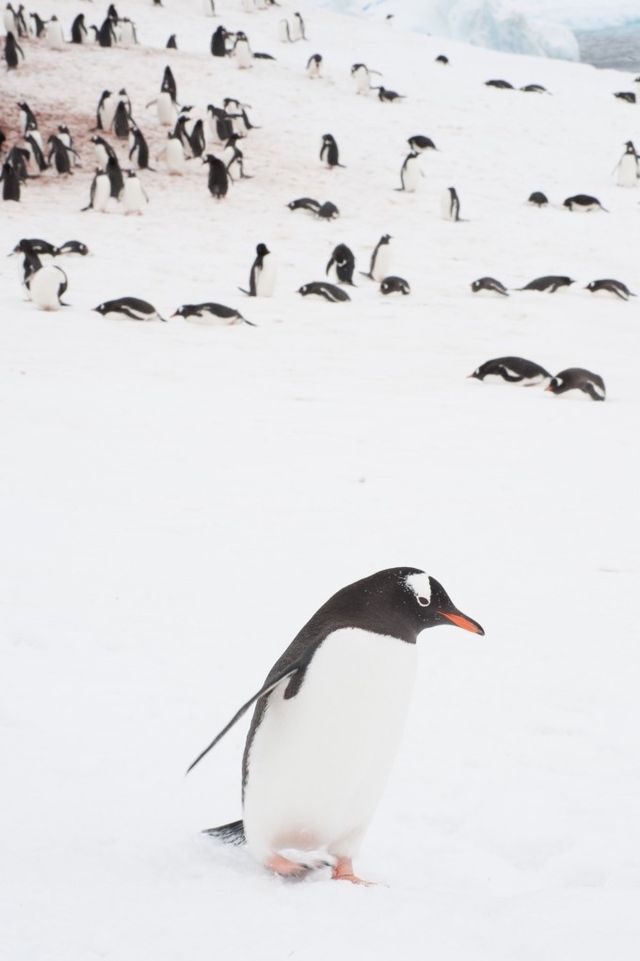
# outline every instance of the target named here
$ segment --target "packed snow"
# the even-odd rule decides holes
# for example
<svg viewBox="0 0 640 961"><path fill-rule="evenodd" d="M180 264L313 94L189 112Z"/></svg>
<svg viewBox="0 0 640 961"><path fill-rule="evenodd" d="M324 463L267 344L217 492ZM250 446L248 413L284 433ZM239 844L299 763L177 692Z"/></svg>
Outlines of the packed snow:
<svg viewBox="0 0 640 961"><path fill-rule="evenodd" d="M635 961L640 930L640 799L637 595L640 299L599 298L583 288L592 280L614 277L640 295L637 244L640 190L617 187L613 171L628 139L640 140L638 107L612 98L630 78L576 64L499 53L305 5L308 43L280 44L277 23L299 6L246 14L234 0L218 0L218 18L206 18L196 0L167 0L163 7L123 0L117 10L136 21L140 47L52 49L24 40L25 63L5 76L0 93L0 125L11 144L18 139L17 101L27 99L45 136L67 122L83 162L69 179L47 172L24 187L21 203L0 202L0 254L9 253L21 237L84 241L92 254L57 258L69 278L68 308L44 313L24 298L20 257L0 256L2 452L3 792L0 940L7 961L235 959L432 958L442 961ZM240 760L247 723L239 724L187 779L184 769L254 691L299 628L335 589L395 564L422 567L442 582L461 609L484 625L486 637L437 628L419 638L420 672L400 753L356 867L375 887L333 883L323 870L296 884L270 876L242 850L213 843L200 830L240 817ZM220 203L207 193L207 167L190 159L184 177L171 176L156 158L167 136L150 107L168 63L176 76L180 104L243 100L256 127L242 143L247 174ZM101 91L126 87L157 171L139 173L151 201L141 217L86 211L95 158L89 140ZM334 245L347 242L365 272L373 247L384 232L393 235L393 272L409 280L411 295L382 297L376 284L358 274L350 303L313 302L295 293L302 284L321 280ZM605 378L606 402L467 379L479 363L507 354L530 358L553 372L584 366ZM124 296L146 298L167 318L180 304L211 300L237 308L257 327L114 321L92 311L101 301ZM210 33L221 22L276 58L244 70L209 55ZM259 242L272 249L280 267L272 299L241 295ZM407 96L397 104L355 94L349 68L358 60L382 72L384 85ZM433 137L416 193L397 193L409 135ZM335 202L341 217L327 222L285 206L300 195ZM577 283L555 295L512 290L543 274L568 274ZM82 5L72 0L38 0L41 17L56 12L66 33ZM576 192L596 195L609 213L570 214L561 203ZM345 169L325 170L317 155L325 132L335 135ZM440 197L453 184L461 197L461 223L441 220ZM489 274L511 289L510 297L472 295L469 284ZM545 85L549 95L486 87L492 78ZM314 51L324 55L324 78L308 80L304 66ZM525 204L534 189L551 198L546 209ZM125 146L109 137L126 167ZM89 11L101 23L107 4ZM179 50L163 49L174 32Z"/></svg>

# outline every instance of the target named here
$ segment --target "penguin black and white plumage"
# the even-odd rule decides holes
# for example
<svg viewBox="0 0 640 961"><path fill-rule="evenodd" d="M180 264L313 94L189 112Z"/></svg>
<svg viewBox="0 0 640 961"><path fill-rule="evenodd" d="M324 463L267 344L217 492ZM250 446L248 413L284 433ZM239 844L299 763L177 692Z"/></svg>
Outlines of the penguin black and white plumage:
<svg viewBox="0 0 640 961"><path fill-rule="evenodd" d="M637 187L640 174L640 165L639 158L632 141L627 141L625 145L625 151L616 167L616 181L619 187Z"/></svg>
<svg viewBox="0 0 640 961"><path fill-rule="evenodd" d="M76 166L79 166L79 156L75 150L73 144L73 138L67 125L58 125L58 137L65 147Z"/></svg>
<svg viewBox="0 0 640 961"><path fill-rule="evenodd" d="M415 151L411 151L405 158L402 165L400 173L401 185L400 191L412 193L416 191L420 182L420 178L423 174L420 167L419 154Z"/></svg>
<svg viewBox="0 0 640 961"><path fill-rule="evenodd" d="M171 34L168 39L166 45L166 49L177 49L177 43L176 34Z"/></svg>
<svg viewBox="0 0 640 961"><path fill-rule="evenodd" d="M371 257L369 273L363 274L376 282L382 282L386 276L389 276L392 253L390 242L392 238L387 233L380 238L375 247Z"/></svg>
<svg viewBox="0 0 640 961"><path fill-rule="evenodd" d="M129 160L135 163L139 169L154 169L149 166L149 149L145 138L142 132L137 126L132 124L129 133Z"/></svg>
<svg viewBox="0 0 640 961"><path fill-rule="evenodd" d="M93 310L99 313L103 316L118 319L129 319L143 321L166 321L150 303L135 297L124 297L104 302Z"/></svg>
<svg viewBox="0 0 640 961"><path fill-rule="evenodd" d="M330 302L343 302L351 299L347 293L339 287L330 283L323 281L318 282L313 282L303 285L298 289L298 293L304 296L318 296Z"/></svg>
<svg viewBox="0 0 640 961"><path fill-rule="evenodd" d="M31 156L30 150L14 145L6 156L5 161L13 170L19 182L23 183L27 181L29 177L27 166Z"/></svg>
<svg viewBox="0 0 640 961"><path fill-rule="evenodd" d="M383 86L380 86L376 88L378 92L378 99L382 102L394 102L399 100L406 99L406 96L400 94L395 91L387 89Z"/></svg>
<svg viewBox="0 0 640 961"><path fill-rule="evenodd" d="M553 376L546 390L556 395L561 395L574 390L580 391L593 401L604 401L606 396L606 390L604 382L601 376L582 368L568 368Z"/></svg>
<svg viewBox="0 0 640 961"><path fill-rule="evenodd" d="M600 279L589 283L585 288L595 294L601 293L613 296L613 297L627 301L631 297L638 296L632 293L624 283L613 279Z"/></svg>
<svg viewBox="0 0 640 961"><path fill-rule="evenodd" d="M469 377L482 381L516 383L525 386L535 386L551 379L551 374L538 364L520 357L502 357L487 361L478 367Z"/></svg>
<svg viewBox="0 0 640 961"><path fill-rule="evenodd" d="M86 244L76 240L69 240L55 248L54 254L55 256L71 254L77 254L81 256L87 256L89 253L89 249Z"/></svg>
<svg viewBox="0 0 640 961"><path fill-rule="evenodd" d="M191 322L203 324L209 326L224 326L235 325L243 323L252 326L256 326L235 309L213 302L206 302L200 304L184 305L177 309L172 316L179 316Z"/></svg>
<svg viewBox="0 0 640 961"><path fill-rule="evenodd" d="M328 276L332 270L338 282L354 286L353 279L353 275L355 268L355 258L353 253L347 245L343 244L338 244L333 250L325 272Z"/></svg>
<svg viewBox="0 0 640 961"><path fill-rule="evenodd" d="M456 222L460 222L460 201L456 190L453 186L444 190L441 197L441 213L443 219Z"/></svg>
<svg viewBox="0 0 640 961"><path fill-rule="evenodd" d="M289 23L287 19L283 17L278 24L278 38L281 43L291 43L293 40Z"/></svg>
<svg viewBox="0 0 640 961"><path fill-rule="evenodd" d="M134 171L129 170L125 179L121 197L124 209L125 215L132 214L142 215L149 199L139 179Z"/></svg>
<svg viewBox="0 0 640 961"><path fill-rule="evenodd" d="M493 80L486 81L484 85L499 89L506 89L513 90L514 86L507 81L500 79L493 79Z"/></svg>
<svg viewBox="0 0 640 961"><path fill-rule="evenodd" d="M212 34L210 47L212 56L219 57L226 57L228 54L227 44L228 32L221 24Z"/></svg>
<svg viewBox="0 0 640 961"><path fill-rule="evenodd" d="M100 130L107 131L111 128L112 123L117 104L117 100L110 90L104 89L99 100L96 113L96 129Z"/></svg>
<svg viewBox="0 0 640 961"><path fill-rule="evenodd" d="M331 168L336 167L344 167L344 165L339 163L339 152L337 144L334 137L330 134L325 134L322 138L322 143L320 153L320 160L325 162L327 166Z"/></svg>
<svg viewBox="0 0 640 961"><path fill-rule="evenodd" d="M44 34L46 30L46 23L36 12L32 12L28 15L34 20L34 27L36 35L36 38L40 39Z"/></svg>
<svg viewBox="0 0 640 961"><path fill-rule="evenodd" d="M55 256L57 249L54 245L47 241L40 238L22 238L12 250L12 254L16 254L20 253L27 254L34 254L37 256L44 255Z"/></svg>
<svg viewBox="0 0 640 961"><path fill-rule="evenodd" d="M110 179L105 170L97 169L91 184L89 204L82 209L83 212L92 209L97 212L105 212L107 208L111 195L111 184Z"/></svg>
<svg viewBox="0 0 640 961"><path fill-rule="evenodd" d="M12 165L5 161L2 165L0 176L0 180L2 183L2 197L3 201L9 201L20 202L21 192L20 181Z"/></svg>
<svg viewBox="0 0 640 961"><path fill-rule="evenodd" d="M19 114L19 122L21 134L24 136L29 129L37 129L38 127L37 119L27 102L18 102Z"/></svg>
<svg viewBox="0 0 640 961"><path fill-rule="evenodd" d="M111 156L108 160L105 170L110 182L111 196L116 199L119 199L124 187L124 181L123 174L116 156Z"/></svg>
<svg viewBox="0 0 640 961"><path fill-rule="evenodd" d="M336 219L339 215L339 210L333 203L328 201L321 204L320 202L312 198L302 197L288 203L287 206L292 211L303 209L313 213L317 218L331 220Z"/></svg>
<svg viewBox="0 0 640 961"><path fill-rule="evenodd" d="M407 139L413 153L414 152L421 153L431 149L438 150L432 139L423 135L415 135Z"/></svg>
<svg viewBox="0 0 640 961"><path fill-rule="evenodd" d="M245 839L250 853L260 863L282 876L304 875L311 857L332 865L332 878L359 883L352 866L381 796L400 741L418 666L417 639L424 629L449 624L482 635L483 627L457 609L440 583L419 569L405 567L381 571L343 588L318 609L273 666L264 683L190 767L194 767L252 705L256 704L245 746L242 776L243 821L208 830L208 835L239 844Z"/></svg>
<svg viewBox="0 0 640 961"><path fill-rule="evenodd" d="M166 143L159 157L164 157L169 174L174 175L183 175L186 168L186 161L184 149L180 138L172 134L168 134Z"/></svg>
<svg viewBox="0 0 640 961"><path fill-rule="evenodd" d="M320 54L314 54L308 59L306 67L307 76L312 79L320 78L322 75L322 65L323 59Z"/></svg>
<svg viewBox="0 0 640 961"><path fill-rule="evenodd" d="M191 151L193 157L200 157L203 155L206 145L203 124L203 120L199 117L192 126L189 136L189 143Z"/></svg>
<svg viewBox="0 0 640 961"><path fill-rule="evenodd" d="M539 191L535 191L530 194L527 203L531 205L536 206L540 208L549 204L549 201L547 197L543 192Z"/></svg>
<svg viewBox="0 0 640 961"><path fill-rule="evenodd" d="M231 51L231 55L240 69L247 69L253 66L253 54L251 50L247 36L244 32L238 31L235 36L235 40Z"/></svg>
<svg viewBox="0 0 640 961"><path fill-rule="evenodd" d="M533 84L528 84L519 88L523 92L548 93L548 91L543 85L535 83L531 83Z"/></svg>
<svg viewBox="0 0 640 961"><path fill-rule="evenodd" d="M40 172L46 170L49 166L38 141L33 135L29 133L25 137L25 142L32 158Z"/></svg>
<svg viewBox="0 0 640 961"><path fill-rule="evenodd" d="M90 139L94 146L96 160L101 170L106 170L107 164L110 158L113 157L117 159L114 149L105 138L96 135Z"/></svg>
<svg viewBox="0 0 640 961"><path fill-rule="evenodd" d="M133 46L138 44L138 41L135 23L127 17L120 19L118 24L120 36L119 37L119 42L124 46Z"/></svg>
<svg viewBox="0 0 640 961"><path fill-rule="evenodd" d="M291 28L291 36L293 41L303 40L307 40L305 29L305 24L302 16L298 11L293 13Z"/></svg>
<svg viewBox="0 0 640 961"><path fill-rule="evenodd" d="M366 65L362 63L357 63L352 65L351 70L351 74L356 86L356 93L360 95L367 95L371 89L371 73L377 71L370 71Z"/></svg>
<svg viewBox="0 0 640 961"><path fill-rule="evenodd" d="M50 19L47 23L45 34L45 40L48 46L52 49L60 50L64 48L65 42L60 22L58 20L56 15L52 15Z"/></svg>
<svg viewBox="0 0 640 961"><path fill-rule="evenodd" d="M435 62L444 65L448 65L449 63L449 58L445 55L439 55L435 58Z"/></svg>
<svg viewBox="0 0 640 961"><path fill-rule="evenodd" d="M409 283L403 278L392 275L383 279L380 285L380 292L385 295L396 293L399 293L403 295L409 295L411 291Z"/></svg>
<svg viewBox="0 0 640 961"><path fill-rule="evenodd" d="M16 37L18 34L18 27L17 16L12 4L8 1L3 12L3 23L6 34L11 33Z"/></svg>
<svg viewBox="0 0 640 961"><path fill-rule="evenodd" d="M25 56L23 51L12 32L8 32L5 39L4 50L4 57L7 65L7 69L17 69L19 62L18 53L24 61Z"/></svg>
<svg viewBox="0 0 640 961"><path fill-rule="evenodd" d="M84 19L84 14L80 13L74 18L71 28L71 42L75 44L81 44L85 42L88 36L88 31Z"/></svg>
<svg viewBox="0 0 640 961"><path fill-rule="evenodd" d="M32 273L28 279L27 284L31 300L39 309L48 311L57 310L62 306L67 306L61 299L68 287L68 280L64 271L59 266L47 264Z"/></svg>
<svg viewBox="0 0 640 961"><path fill-rule="evenodd" d="M117 104L112 123L113 132L117 138L123 140L128 139L130 126L130 114L125 101L121 99Z"/></svg>
<svg viewBox="0 0 640 961"><path fill-rule="evenodd" d="M70 154L66 146L60 138L55 135L51 135L48 139L49 152L48 153L48 162L50 166L54 166L58 174L68 175L72 175Z"/></svg>
<svg viewBox="0 0 640 961"><path fill-rule="evenodd" d="M215 199L220 200L224 198L228 192L229 182L229 178L226 165L222 160L209 153L203 162L208 164L209 169L208 176L208 188L211 194Z"/></svg>
<svg viewBox="0 0 640 961"><path fill-rule="evenodd" d="M598 199L590 195L582 194L578 194L564 200L563 206L573 212L591 212L597 210L601 210L608 212L602 205Z"/></svg>
<svg viewBox="0 0 640 961"><path fill-rule="evenodd" d="M161 85L161 93L168 93L170 96L173 103L177 104L177 84L171 68L167 65L164 70Z"/></svg>
<svg viewBox="0 0 640 961"><path fill-rule="evenodd" d="M248 291L240 288L241 292L252 296L271 297L274 291L276 278L276 268L273 256L264 243L259 243L256 249L256 257L251 267Z"/></svg>
<svg viewBox="0 0 640 961"><path fill-rule="evenodd" d="M509 296L507 288L499 281L497 279L487 276L478 279L472 282L470 286L473 293L475 294L484 292L493 294L493 293L504 296Z"/></svg>
<svg viewBox="0 0 640 961"><path fill-rule="evenodd" d="M521 288L515 288L520 291L529 290L534 290L540 292L554 293L560 289L567 288L576 282L568 276L560 275L548 275L533 280Z"/></svg>
<svg viewBox="0 0 640 961"><path fill-rule="evenodd" d="M90 27L94 30L96 42L103 48L109 48L117 44L117 35L114 26L114 21L108 16L103 22L99 28L95 24Z"/></svg>
<svg viewBox="0 0 640 961"><path fill-rule="evenodd" d="M629 103L636 103L636 97L635 93L626 91L617 92L612 95L617 98Z"/></svg>

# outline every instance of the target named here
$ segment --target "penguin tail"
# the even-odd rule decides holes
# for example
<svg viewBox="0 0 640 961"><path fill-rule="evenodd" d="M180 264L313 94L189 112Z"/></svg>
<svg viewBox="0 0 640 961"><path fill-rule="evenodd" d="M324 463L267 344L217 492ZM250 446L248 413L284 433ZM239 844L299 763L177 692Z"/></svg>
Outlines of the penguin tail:
<svg viewBox="0 0 640 961"><path fill-rule="evenodd" d="M243 821L239 820L220 826L203 830L204 834L217 839L225 843L237 846L245 844L246 840Z"/></svg>
<svg viewBox="0 0 640 961"><path fill-rule="evenodd" d="M372 274L369 272L364 272L360 271L359 273L363 276L364 276L370 279L373 279Z"/></svg>
<svg viewBox="0 0 640 961"><path fill-rule="evenodd" d="M243 317L241 317L242 321L247 325L257 327L258 325L251 321Z"/></svg>
<svg viewBox="0 0 640 961"><path fill-rule="evenodd" d="M89 205L83 208L82 207L80 212L84 212L90 209L91 209L92 205L90 203Z"/></svg>

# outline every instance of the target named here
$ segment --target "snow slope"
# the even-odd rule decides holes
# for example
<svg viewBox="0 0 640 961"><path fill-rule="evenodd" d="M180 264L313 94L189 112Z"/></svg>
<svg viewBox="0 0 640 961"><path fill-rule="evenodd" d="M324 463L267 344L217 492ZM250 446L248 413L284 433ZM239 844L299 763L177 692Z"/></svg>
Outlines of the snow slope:
<svg viewBox="0 0 640 961"><path fill-rule="evenodd" d="M629 80L613 72L486 51L304 7L310 43L284 46L275 41L283 8L249 16L220 0L221 20L279 58L244 72L208 56L211 21L192 3L169 0L161 10L130 0L119 11L135 19L143 46L134 50L67 49L58 54L28 42L26 64L2 82L0 128L16 131L16 100L26 97L47 133L67 118L81 147L84 165L67 184L50 174L30 183L20 205L0 204L0 252L24 236L84 240L93 256L66 260L71 308L46 315L22 299L19 259L0 257L3 694L0 718L3 765L1 951L11 961L274 959L430 957L443 961L633 961L640 931L637 597L637 465L639 302L600 301L581 288L592 279L613 275L640 293L637 253L638 191L617 189L610 174L626 139L639 136L637 110L612 98ZM442 581L459 607L484 624L486 638L437 629L420 637L421 670L401 752L357 868L380 885L367 889L331 883L323 873L293 886L268 876L241 850L216 846L199 829L237 817L244 723L186 780L184 768L254 690L297 629L334 590L377 569L398 564L420 565ZM252 179L234 186L224 204L209 200L205 169L195 164L181 181L160 171L143 177L152 203L142 218L78 212L87 201L92 164L88 129L101 89L127 86L139 124L157 149L164 135L145 108L170 61L183 104L245 98L258 129L242 144ZM413 284L411 297L387 301L363 277L347 306L307 302L294 293L300 284L321 278L333 245L346 241L365 270L373 243L386 231L395 237L395 271ZM610 393L604 405L465 378L483 360L512 352L550 367L587 366L603 375ZM210 299L237 306L260 326L209 329L179 321L148 325L104 320L90 309L109 296L148 297L166 315L181 303ZM576 277L568 293L478 301L467 285L487 273L514 288L545 272ZM273 300L250 301L239 295L259 241L266 242L281 262ZM432 135L440 151L424 158L425 179L414 197L394 192L409 134ZM409 97L395 106L354 96L347 71L356 59L384 71L384 83ZM335 201L343 216L330 225L287 210L286 201L305 194ZM578 191L596 194L611 213L573 216L556 205ZM335 134L347 169L327 172L318 163L320 135ZM439 220L439 192L454 183L468 223ZM482 85L490 77L545 84L553 96L494 90ZM303 66L316 49L326 56L328 79L310 82ZM79 4L41 0L41 14L56 10L67 30ZM523 204L531 190L543 189L555 203L544 211ZM180 51L160 49L176 31Z"/></svg>

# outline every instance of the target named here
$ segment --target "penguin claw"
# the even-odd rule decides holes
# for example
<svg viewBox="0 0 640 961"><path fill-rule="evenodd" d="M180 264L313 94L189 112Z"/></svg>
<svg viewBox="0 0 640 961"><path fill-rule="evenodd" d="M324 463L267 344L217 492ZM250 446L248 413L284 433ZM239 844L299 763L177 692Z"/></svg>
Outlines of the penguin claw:
<svg viewBox="0 0 640 961"><path fill-rule="evenodd" d="M366 881L353 873L353 866L350 858L339 858L332 870L332 879L337 880L343 880L348 881L354 884L366 886L375 886L375 882Z"/></svg>

